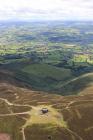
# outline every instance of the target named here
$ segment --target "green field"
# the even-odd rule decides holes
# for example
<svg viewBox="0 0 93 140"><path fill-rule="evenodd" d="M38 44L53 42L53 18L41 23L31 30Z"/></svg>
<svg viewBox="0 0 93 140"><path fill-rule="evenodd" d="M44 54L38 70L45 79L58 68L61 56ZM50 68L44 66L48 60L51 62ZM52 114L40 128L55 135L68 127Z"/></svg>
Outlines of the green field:
<svg viewBox="0 0 93 140"><path fill-rule="evenodd" d="M65 81L68 77L68 79L71 78L72 74L71 76L71 72L70 69L60 68L58 68L54 66L46 64L32 64L28 66L26 66L23 70L23 72L27 72L25 73L36 75L38 78L38 76L42 78L47 78L54 79L56 81L61 81L59 80Z"/></svg>

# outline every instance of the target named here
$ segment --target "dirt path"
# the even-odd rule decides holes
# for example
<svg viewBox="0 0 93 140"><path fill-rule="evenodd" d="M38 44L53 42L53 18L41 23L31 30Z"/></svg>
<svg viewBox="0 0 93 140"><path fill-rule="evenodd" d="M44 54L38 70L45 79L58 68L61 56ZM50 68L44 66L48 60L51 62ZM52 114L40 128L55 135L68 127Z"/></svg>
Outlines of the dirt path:
<svg viewBox="0 0 93 140"><path fill-rule="evenodd" d="M77 77L73 79L66 82L60 86L60 88L64 88L63 87L68 85L69 84L70 84L75 81L82 78L89 76L91 76L92 75L93 77L93 73L87 73L89 74L85 74Z"/></svg>
<svg viewBox="0 0 93 140"><path fill-rule="evenodd" d="M30 107L30 111L24 112L15 113L11 112L7 114L0 114L0 117L14 116L19 115L25 115L25 114L29 115L29 117L26 121L24 125L21 127L21 131L20 131L22 134L23 140L26 140L25 132L24 131L29 124L31 125L32 124L41 124L39 123L44 124L41 122L45 122L46 124L48 123L55 124L61 127L62 127L67 130L72 137L72 140L76 139L77 137L78 139L79 140L83 140L78 134L69 129L68 128L67 124L66 123L63 119L62 114L59 113L59 111L58 113L56 109L52 108L52 106L51 105L45 106L44 105L40 106L41 105L37 106L32 106L28 104L23 105L21 104L15 104L10 102L6 99L2 98L0 98L0 100L5 102L8 106L25 107ZM44 116L40 114L40 113L41 108L45 107L49 109L50 110L49 114ZM68 109L70 106L71 105L74 103L75 103L75 101L71 101L65 108L64 106L64 109ZM61 118L59 119L57 119L57 117L54 116L58 116L58 118ZM48 120L46 121L41 121L43 120Z"/></svg>

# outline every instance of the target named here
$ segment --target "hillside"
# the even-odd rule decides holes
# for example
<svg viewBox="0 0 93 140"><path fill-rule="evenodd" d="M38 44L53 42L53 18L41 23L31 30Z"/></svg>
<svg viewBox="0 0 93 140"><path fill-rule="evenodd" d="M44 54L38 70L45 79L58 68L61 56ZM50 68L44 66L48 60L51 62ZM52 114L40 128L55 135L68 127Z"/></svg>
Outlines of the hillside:
<svg viewBox="0 0 93 140"><path fill-rule="evenodd" d="M61 83L63 83L69 80L74 78L74 76L71 70L72 69L62 67L62 68L47 64L43 63L34 63L30 60L26 61L25 63L25 61L19 62L15 62L7 64L2 65L3 69L7 69L7 71L11 71L13 73L13 77L19 81L20 81L30 86L35 90L50 92L55 92L55 87Z"/></svg>
<svg viewBox="0 0 93 140"><path fill-rule="evenodd" d="M88 73L88 71L81 70L84 72L79 73L76 75L70 68L58 67L57 67L53 65L41 63L33 63L29 60L24 63L25 62L16 62L8 64L3 66L5 70L6 69L8 70L6 71L11 71L13 74L13 78L19 82L24 84L28 86L30 88L34 90L42 91L59 94L64 96L69 95L76 95L83 91L85 88L90 86L93 85L93 69L90 69Z"/></svg>
<svg viewBox="0 0 93 140"><path fill-rule="evenodd" d="M93 123L92 119L93 113L93 92L84 94L83 93L77 96L66 96L64 97L59 95L41 92L31 90L26 87L23 86L26 85L14 79L11 72L10 73L10 74L3 70L1 75L0 73L1 78L0 79L0 138L2 135L8 138L8 140L30 140L28 139L35 140L84 140L88 140L93 139ZM49 112L44 114L40 113L42 108L47 108Z"/></svg>
<svg viewBox="0 0 93 140"><path fill-rule="evenodd" d="M93 72L85 74L82 74L82 75L72 79L73 80L69 80L63 84L59 84L55 89L55 91L59 91L57 92L62 93L62 95L73 95L77 94L84 93L84 91L86 93L92 93L92 90L90 90L93 85ZM89 92L87 92L86 92L86 90L87 88L87 91L88 91L88 88L89 90Z"/></svg>
<svg viewBox="0 0 93 140"><path fill-rule="evenodd" d="M14 63L5 64L0 67L1 75L4 77L3 74L4 76L6 72L4 73L5 69L6 69L8 76L7 78L11 80L10 81L14 82L14 78L15 80L15 84L18 83L19 81L20 85L26 86L34 90L49 92L59 94L64 96L69 95L76 95L78 94L88 87L92 85L93 85L93 69L90 69L89 72L87 71L84 72L84 71L76 75L75 74L70 68L58 67L57 67L53 65L41 63L33 63L29 60L24 60L26 61L18 62L12 62ZM2 70L3 72L4 74L3 73L2 75ZM10 73L11 70L11 75ZM13 77L13 81L12 79ZM17 82L16 81L17 79Z"/></svg>

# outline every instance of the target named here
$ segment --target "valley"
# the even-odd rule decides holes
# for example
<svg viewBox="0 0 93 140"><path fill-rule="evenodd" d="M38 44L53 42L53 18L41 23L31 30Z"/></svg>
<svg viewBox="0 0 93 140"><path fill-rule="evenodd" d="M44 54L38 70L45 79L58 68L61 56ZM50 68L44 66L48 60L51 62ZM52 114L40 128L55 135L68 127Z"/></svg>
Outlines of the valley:
<svg viewBox="0 0 93 140"><path fill-rule="evenodd" d="M92 31L93 23L91 22L74 22L76 21L68 22L63 22L63 23L59 21L60 22L37 22L27 23L23 22L17 23L16 22L12 23L2 23L0 29L1 36L0 39L0 65L1 69L6 69L10 71L13 71L14 74L17 79L28 84L35 90L43 91L47 92L56 93L64 95L78 94L78 92L77 91L73 92L73 89L71 89L72 84L69 88L68 87L69 92L64 90L63 84L64 86L66 82L70 85L68 81L74 81L74 79L87 74L88 73L92 73L93 71L93 46ZM93 79L87 76L88 77L86 81L86 83L84 82L83 86L78 88L80 89L80 90L87 85L87 80L91 83Z"/></svg>
<svg viewBox="0 0 93 140"><path fill-rule="evenodd" d="M93 22L77 22L73 21L69 22L50 22L25 22L1 23L0 26L0 140L92 140L93 138L93 84Z"/></svg>

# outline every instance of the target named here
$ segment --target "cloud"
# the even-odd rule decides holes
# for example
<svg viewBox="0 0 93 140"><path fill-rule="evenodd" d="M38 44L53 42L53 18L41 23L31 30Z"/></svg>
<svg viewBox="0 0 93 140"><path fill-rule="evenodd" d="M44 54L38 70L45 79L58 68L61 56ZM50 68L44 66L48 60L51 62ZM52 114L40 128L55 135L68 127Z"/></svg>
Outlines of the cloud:
<svg viewBox="0 0 93 140"><path fill-rule="evenodd" d="M34 19L36 20L43 19L41 20L51 19L51 20L55 19L74 20L76 19L81 20L93 20L93 0L33 0L0 0L0 19L2 20L13 19L18 20L16 19L25 20L30 20Z"/></svg>

